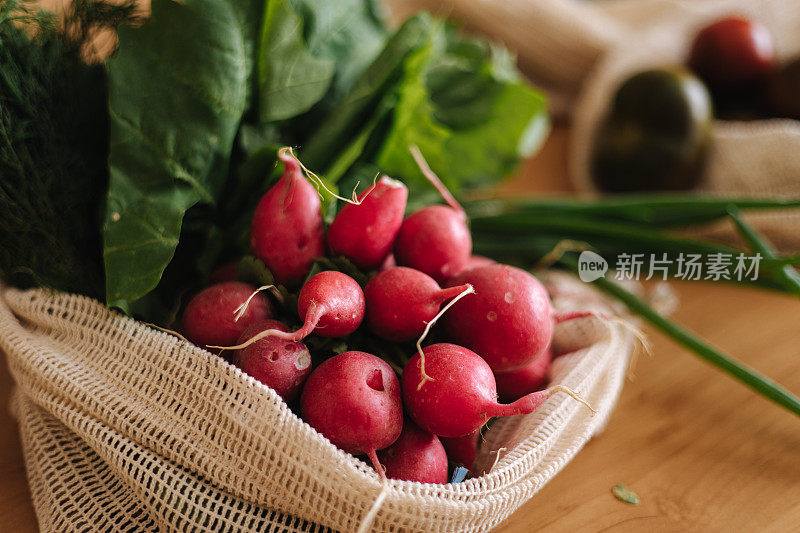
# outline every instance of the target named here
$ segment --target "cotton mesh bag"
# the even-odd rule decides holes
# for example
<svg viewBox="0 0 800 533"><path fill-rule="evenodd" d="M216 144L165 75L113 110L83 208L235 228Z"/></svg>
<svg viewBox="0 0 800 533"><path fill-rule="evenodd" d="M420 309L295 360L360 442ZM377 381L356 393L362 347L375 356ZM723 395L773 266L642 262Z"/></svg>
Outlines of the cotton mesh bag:
<svg viewBox="0 0 800 533"><path fill-rule="evenodd" d="M22 445L35 509L42 531L331 531L489 531L535 494L604 426L619 394L635 339L630 330L613 321L591 318L559 324L554 341L556 350L572 352L555 360L550 381L572 387L596 408L596 415L565 394L555 394L534 413L497 420L483 438L475 469L486 474L457 484L435 485L393 480L382 483L371 467L337 448L295 415L276 393L213 354L115 312L89 298L39 289L23 291L0 287L0 344L16 384L11 407L20 422ZM565 274L548 277L560 296L553 301L558 310L592 309L611 315L618 312L588 286Z"/></svg>

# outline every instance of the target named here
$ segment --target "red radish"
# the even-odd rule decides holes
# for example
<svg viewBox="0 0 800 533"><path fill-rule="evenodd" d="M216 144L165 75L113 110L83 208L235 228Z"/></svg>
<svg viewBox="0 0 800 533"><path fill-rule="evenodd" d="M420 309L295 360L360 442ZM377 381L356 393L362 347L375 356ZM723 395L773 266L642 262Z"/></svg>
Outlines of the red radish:
<svg viewBox="0 0 800 533"><path fill-rule="evenodd" d="M298 312L304 320L304 324L302 328L294 333L292 340L300 340L312 332L323 337L343 337L355 331L362 322L365 311L365 299L362 289L356 281L345 274L335 271L324 271L314 276L306 282L300 293L298 303Z"/></svg>
<svg viewBox="0 0 800 533"><path fill-rule="evenodd" d="M387 478L425 483L432 483L443 484L448 482L448 459L444 448L437 436L420 428L406 417L403 422L402 432L397 440L390 446L378 452L378 459L385 469Z"/></svg>
<svg viewBox="0 0 800 533"><path fill-rule="evenodd" d="M337 271L324 271L315 275L304 284L298 299L298 311L304 322L303 326L295 332L288 332L275 329L264 330L243 343L233 346L215 346L213 348L242 349L268 336L289 341L300 341L312 333L324 337L344 337L355 331L362 322L365 311L365 300L363 292L357 282L347 275Z"/></svg>
<svg viewBox="0 0 800 533"><path fill-rule="evenodd" d="M472 433L461 437L440 437L440 440L445 450L450 461L464 466L471 470L477 456L478 446L478 440L480 436L480 428Z"/></svg>
<svg viewBox="0 0 800 533"><path fill-rule="evenodd" d="M273 337L267 337L235 352L233 360L236 365L249 375L273 389L288 403L295 399L299 393L303 383L311 372L311 357L308 349L303 342L290 342ZM240 343L248 340L259 332L270 329L282 331L289 331L287 326L275 320L263 320L252 324L245 330L239 339Z"/></svg>
<svg viewBox="0 0 800 533"><path fill-rule="evenodd" d="M432 321L439 311L442 302L454 297L468 289L467 285L442 289L434 279L420 271L405 267L394 267L379 273L370 280L365 289L366 309L366 319L369 326L376 335L384 339L399 342L408 341L419 338L428 323Z"/></svg>
<svg viewBox="0 0 800 533"><path fill-rule="evenodd" d="M376 450L388 447L402 434L403 414L400 387L397 377L387 363L375 356L364 352L350 351L333 357L320 364L308 378L301 394L300 405L303 419L342 450L355 455L367 454L381 477L385 479L385 473L378 460Z"/></svg>
<svg viewBox="0 0 800 533"><path fill-rule="evenodd" d="M471 255L463 267L460 272L456 273L456 275L469 270L483 266L494 264L497 262L485 256L477 255Z"/></svg>
<svg viewBox="0 0 800 533"><path fill-rule="evenodd" d="M470 258L472 247L472 239L468 228L466 215L463 209L431 170L416 147L411 147L411 151L423 174L443 196L449 206L435 205L422 208L406 218L397 236L394 249L395 259L399 265L411 267L426 273L441 283L462 270Z"/></svg>
<svg viewBox="0 0 800 533"><path fill-rule="evenodd" d="M556 392L566 392L585 405L590 406L569 388L559 385L546 390L531 393L510 404L499 404L494 376L488 364L477 354L463 347L447 343L430 345L412 357L404 368L402 379L403 402L410 417L422 428L442 437L461 437L476 431L492 417L507 416L531 413Z"/></svg>
<svg viewBox="0 0 800 533"><path fill-rule="evenodd" d="M248 300L256 289L252 286L243 282L229 281L210 286L193 297L185 308L182 318L181 331L191 342L203 347L222 346L234 344L247 327L254 322L260 321L272 317L272 309L268 298L260 292L254 296L245 310L237 320L237 309Z"/></svg>
<svg viewBox="0 0 800 533"><path fill-rule="evenodd" d="M552 351L549 347L542 355L532 362L521 368L506 372L495 372L495 379L499 397L502 402L512 402L530 393L543 388L547 381L547 373L554 355Z"/></svg>
<svg viewBox="0 0 800 533"><path fill-rule="evenodd" d="M383 175L373 187L369 188L360 195L357 202L346 204L336 216L329 228L327 236L329 248L334 255L342 255L363 271L374 270L381 266L391 252L398 232L403 222L408 190L401 182Z"/></svg>
<svg viewBox="0 0 800 533"><path fill-rule="evenodd" d="M314 259L325 255L324 232L320 208L321 204L318 191L302 174L299 162L294 158L289 149L285 148L278 151L278 157L285 165L284 173L276 184L272 186L262 198L254 213L251 230L251 247L255 256L262 260L272 273L277 283L290 286L298 285L308 273Z"/></svg>
<svg viewBox="0 0 800 533"><path fill-rule="evenodd" d="M236 281L238 276L239 261L232 261L220 266L209 275L209 284L215 284L230 281Z"/></svg>
<svg viewBox="0 0 800 533"><path fill-rule="evenodd" d="M379 268L379 272L381 272L397 266L397 264L393 254L387 255L387 257Z"/></svg>
<svg viewBox="0 0 800 533"><path fill-rule="evenodd" d="M453 342L473 350L484 358L495 372L507 371L523 367L538 358L551 343L554 326L553 312L547 291L537 279L523 270L506 265L493 264L466 271L450 280L449 284L455 286L470 283L477 293L466 301L457 302L443 318L446 333Z"/></svg>

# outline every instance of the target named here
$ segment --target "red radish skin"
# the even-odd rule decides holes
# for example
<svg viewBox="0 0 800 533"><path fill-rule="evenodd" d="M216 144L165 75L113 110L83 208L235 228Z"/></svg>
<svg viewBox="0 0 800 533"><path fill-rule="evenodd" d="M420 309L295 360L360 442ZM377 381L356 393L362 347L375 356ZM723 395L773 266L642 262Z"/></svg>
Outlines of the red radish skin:
<svg viewBox="0 0 800 533"><path fill-rule="evenodd" d="M551 343L555 319L547 291L537 279L523 270L506 265L494 264L472 269L451 279L449 285L457 286L470 283L477 293L466 300L457 302L443 318L445 332L450 340L480 354L496 372L508 371L523 367L538 358Z"/></svg>
<svg viewBox="0 0 800 533"><path fill-rule="evenodd" d="M379 268L391 252L398 232L402 224L409 190L401 182L383 175L374 186L364 191L359 197L357 203L346 204L336 216L329 228L327 236L329 248L334 255L342 255L363 271L370 271Z"/></svg>
<svg viewBox="0 0 800 533"><path fill-rule="evenodd" d="M288 149L281 149L278 158L286 165L282 176L261 199L254 214L251 229L251 247L255 256L262 260L272 273L277 283L292 287L297 286L307 275L314 259L325 255L324 231L320 208L321 204L318 191L302 174L299 163L291 154Z"/></svg>
<svg viewBox="0 0 800 533"><path fill-rule="evenodd" d="M298 395L305 380L311 372L311 357L308 349L303 342L291 342L273 337L267 337L252 344L234 353L233 362L246 373L274 390L288 403L294 400ZM243 333L239 339L240 344L262 331L272 329L282 331L290 331L286 325L276 320L264 320L250 325Z"/></svg>
<svg viewBox="0 0 800 533"><path fill-rule="evenodd" d="M493 264L497 263L493 260L484 256L478 255L471 255L461 270L452 277L472 269Z"/></svg>
<svg viewBox="0 0 800 533"><path fill-rule="evenodd" d="M209 279L209 284L215 284L230 281L237 281L239 265L239 261L231 261L219 267L210 274Z"/></svg>
<svg viewBox="0 0 800 533"><path fill-rule="evenodd" d="M397 266L397 264L393 254L390 254L384 261L377 271L381 272Z"/></svg>
<svg viewBox="0 0 800 533"><path fill-rule="evenodd" d="M264 330L243 343L233 346L212 346L215 348L232 349L242 349L266 337L270 336L288 341L300 341L313 332L319 336L333 338L347 336L358 328L364 318L365 310L365 300L363 291L356 281L345 274L335 271L323 271L309 279L302 288L298 300L298 311L304 322L302 327L293 333L274 329Z"/></svg>
<svg viewBox="0 0 800 533"><path fill-rule="evenodd" d="M461 464L471 471L477 455L479 438L480 438L480 429L463 437L440 437L440 440L445 450L450 461L457 464Z"/></svg>
<svg viewBox="0 0 800 533"><path fill-rule="evenodd" d="M497 389L500 400L506 403L514 401L532 392L542 389L547 384L547 374L553 358L552 350L549 348L544 351L542 355L532 362L521 368L507 372L495 372L495 377Z"/></svg>
<svg viewBox="0 0 800 533"><path fill-rule="evenodd" d="M448 205L435 205L422 208L405 219L395 242L394 254L398 265L411 267L430 275L439 283L443 283L448 279L464 269L471 255L472 247L472 239L467 224L466 214L460 205L428 165L419 149L412 145L409 149L422 174L440 194Z"/></svg>
<svg viewBox="0 0 800 533"><path fill-rule="evenodd" d="M330 338L343 337L355 331L362 322L365 311L365 299L363 291L357 282L345 274L335 271L323 271L311 278L303 287L300 293L298 303L298 312L304 320L304 326L294 334L298 338L293 340L302 339L313 331L317 335Z"/></svg>
<svg viewBox="0 0 800 533"><path fill-rule="evenodd" d="M443 484L448 482L448 459L444 447L437 436L420 428L407 417L403 422L402 431L398 439L390 446L377 453L378 459L385 470L386 478L425 483Z"/></svg>
<svg viewBox="0 0 800 533"><path fill-rule="evenodd" d="M437 282L442 283L458 272L462 271L470 258L472 247L472 241L464 214L444 205L433 205L421 209L406 218L398 234L394 249L395 259L399 265L406 266L419 270L434 278Z"/></svg>
<svg viewBox="0 0 800 533"><path fill-rule="evenodd" d="M441 304L445 301L458 295L468 289L466 285L442 289L435 280L426 274L417 270L405 267L394 267L379 273L370 280L365 289L366 309L366 321L373 333L386 340L401 342L417 339L423 332L427 323L431 322L439 311Z"/></svg>
<svg viewBox="0 0 800 533"><path fill-rule="evenodd" d="M272 317L272 309L268 298L260 293L255 295L238 321L235 316L237 308L247 301L256 289L252 286L243 282L229 281L210 286L194 296L184 310L181 325L181 332L189 340L200 347L225 346L235 343L247 327L252 324Z"/></svg>
<svg viewBox="0 0 800 533"><path fill-rule="evenodd" d="M507 416L531 413L557 391L566 392L582 403L589 405L567 387L559 386L529 394L510 404L499 404L494 376L488 364L477 354L463 347L446 343L427 346L423 351L426 377L422 371L422 356L418 352L410 359L403 371L402 380L403 402L409 415L421 428L443 437L461 437L476 431L492 417Z"/></svg>
<svg viewBox="0 0 800 533"><path fill-rule="evenodd" d="M393 444L400 436L403 424L403 414L400 385L396 376L387 363L371 354L355 351L349 351L333 357L320 364L307 379L300 398L301 413L304 420L341 449L354 455L367 454L381 477L385 479L385 474L375 452Z"/></svg>

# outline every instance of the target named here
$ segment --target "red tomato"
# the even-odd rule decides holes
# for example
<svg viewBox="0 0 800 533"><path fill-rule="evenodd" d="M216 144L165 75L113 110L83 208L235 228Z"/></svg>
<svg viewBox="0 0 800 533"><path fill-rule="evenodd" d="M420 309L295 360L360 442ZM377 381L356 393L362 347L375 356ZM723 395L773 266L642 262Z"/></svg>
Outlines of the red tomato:
<svg viewBox="0 0 800 533"><path fill-rule="evenodd" d="M693 42L689 60L689 65L695 72L713 91L728 92L746 89L752 84L762 81L774 68L775 56L772 38L768 30L762 25L746 18L734 16L722 19L702 29L696 36Z"/></svg>

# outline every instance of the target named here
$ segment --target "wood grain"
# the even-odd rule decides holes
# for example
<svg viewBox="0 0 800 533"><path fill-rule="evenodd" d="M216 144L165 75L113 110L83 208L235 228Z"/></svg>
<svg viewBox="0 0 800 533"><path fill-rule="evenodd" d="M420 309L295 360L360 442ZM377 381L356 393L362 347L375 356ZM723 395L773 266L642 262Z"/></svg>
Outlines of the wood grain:
<svg viewBox="0 0 800 533"><path fill-rule="evenodd" d="M660 336L654 335L654 358L639 357L635 380L627 383L605 432L594 439L538 494L498 528L496 533L527 533L534 530L549 531L793 531L800 530L800 419L764 400ZM673 284L682 303L674 318L792 390L800 392L800 301L785 296L727 286L687 282ZM4 429L0 438L0 530L21 533L37 530L25 477L16 424L9 415L7 405L12 383L6 367L0 369L0 423ZM565 172L568 130L560 127L553 132L541 154L522 166L519 176L498 188L501 192L570 191ZM639 495L641 503L635 506L614 499L609 489L622 482Z"/></svg>

